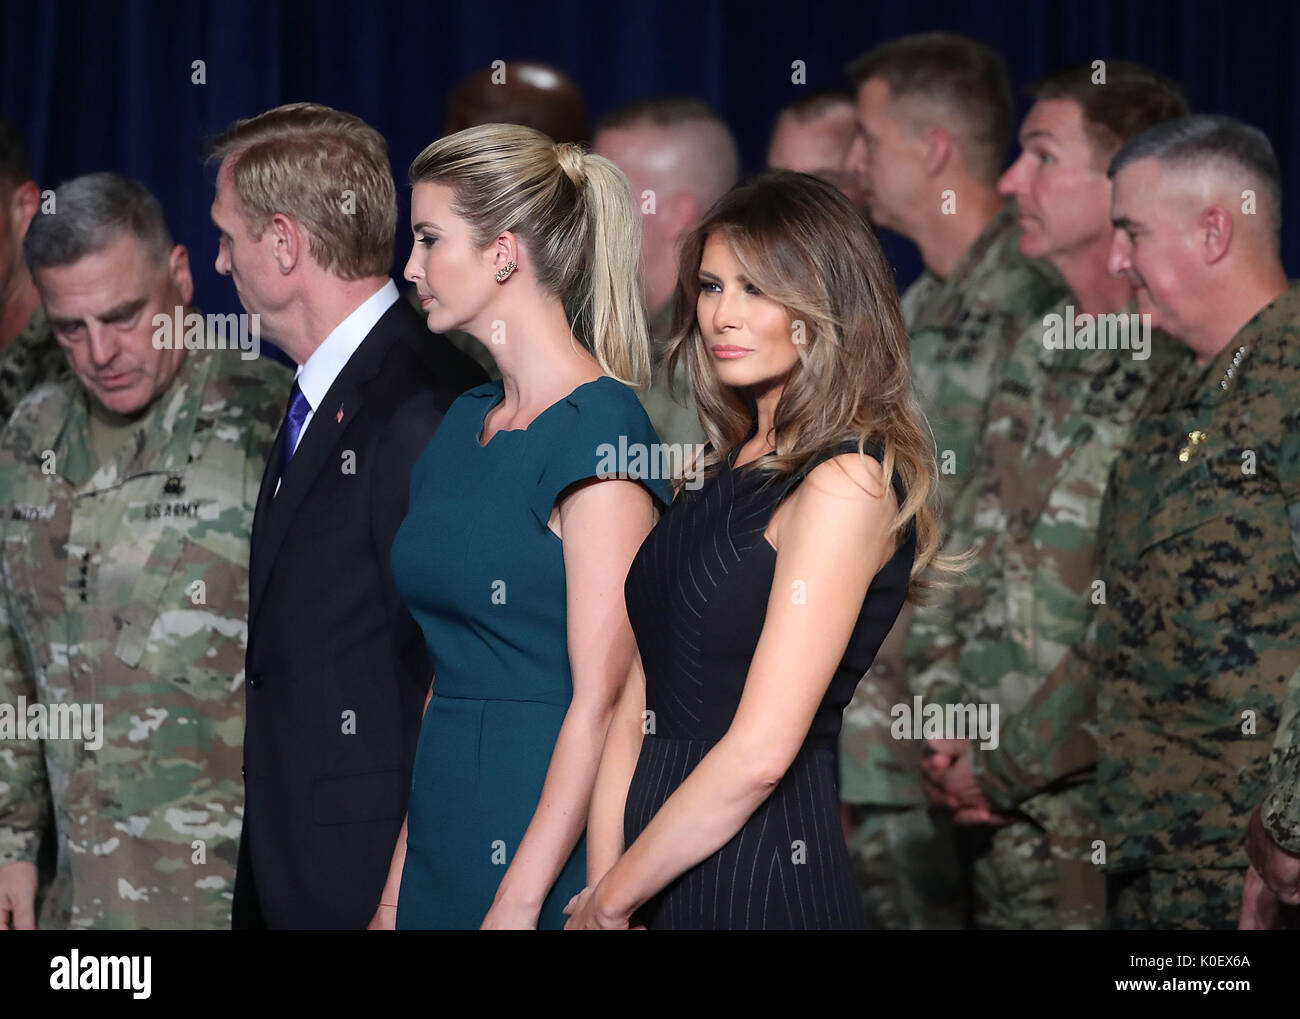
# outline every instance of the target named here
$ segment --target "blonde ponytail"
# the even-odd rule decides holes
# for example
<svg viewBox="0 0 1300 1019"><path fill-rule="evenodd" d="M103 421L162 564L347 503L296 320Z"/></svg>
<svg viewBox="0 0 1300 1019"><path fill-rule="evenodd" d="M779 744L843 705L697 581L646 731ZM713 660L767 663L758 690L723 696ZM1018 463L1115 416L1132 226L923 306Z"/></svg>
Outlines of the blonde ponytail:
<svg viewBox="0 0 1300 1019"><path fill-rule="evenodd" d="M485 124L449 135L427 146L410 167L410 183L441 182L453 188L452 209L469 224L475 243L484 248L504 230L517 234L529 251L539 285L561 298L574 334L599 362L603 371L629 385L642 388L650 379L650 342L637 279L640 245L640 222L626 176L607 158L589 154L573 143L557 144L540 131L519 125Z"/></svg>
<svg viewBox="0 0 1300 1019"><path fill-rule="evenodd" d="M593 352L607 373L637 388L649 384L651 373L650 341L637 278L641 234L639 217L632 203L627 179L610 160L599 156L583 156L584 188L593 253L586 272L587 292L583 312L589 312Z"/></svg>

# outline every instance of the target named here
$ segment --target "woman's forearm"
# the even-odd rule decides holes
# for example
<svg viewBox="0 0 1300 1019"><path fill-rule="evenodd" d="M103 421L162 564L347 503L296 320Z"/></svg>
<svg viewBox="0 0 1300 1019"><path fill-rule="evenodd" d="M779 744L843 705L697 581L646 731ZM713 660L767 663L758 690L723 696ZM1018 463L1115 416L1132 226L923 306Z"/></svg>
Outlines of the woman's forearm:
<svg viewBox="0 0 1300 1019"><path fill-rule="evenodd" d="M628 916L676 878L717 851L730 841L771 793L779 780L755 765L754 755L739 751L724 738L710 750L654 816L650 823L601 880L595 905L600 912L621 917Z"/></svg>
<svg viewBox="0 0 1300 1019"><path fill-rule="evenodd" d="M635 659L607 733L593 790L587 829L587 885L594 886L615 863L624 850L624 816L627 795L639 756L643 738L642 719L645 701L643 675Z"/></svg>
<svg viewBox="0 0 1300 1019"><path fill-rule="evenodd" d="M585 828L604 737L616 706L608 701L602 708L587 708L575 700L567 711L557 738L537 807L497 891L496 902L512 902L524 908L539 910Z"/></svg>
<svg viewBox="0 0 1300 1019"><path fill-rule="evenodd" d="M404 816L393 854L388 875L380 895L380 905L397 906L407 846L407 818Z"/></svg>

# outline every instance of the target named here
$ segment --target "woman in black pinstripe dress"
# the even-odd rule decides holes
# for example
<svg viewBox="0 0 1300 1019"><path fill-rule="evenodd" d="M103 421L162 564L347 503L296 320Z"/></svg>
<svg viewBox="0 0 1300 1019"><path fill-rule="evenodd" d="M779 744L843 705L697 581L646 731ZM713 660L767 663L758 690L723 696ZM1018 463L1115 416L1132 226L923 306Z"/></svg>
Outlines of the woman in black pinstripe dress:
<svg viewBox="0 0 1300 1019"><path fill-rule="evenodd" d="M725 195L683 245L669 372L685 358L710 447L635 557L624 592L639 651L606 738L588 824L588 887L569 903L570 927L678 929L853 929L864 923L840 821L835 749L843 712L921 571L934 563L937 541L929 502L935 452L910 397L907 344L891 274L869 229L838 191L809 175L778 172L760 176Z"/></svg>

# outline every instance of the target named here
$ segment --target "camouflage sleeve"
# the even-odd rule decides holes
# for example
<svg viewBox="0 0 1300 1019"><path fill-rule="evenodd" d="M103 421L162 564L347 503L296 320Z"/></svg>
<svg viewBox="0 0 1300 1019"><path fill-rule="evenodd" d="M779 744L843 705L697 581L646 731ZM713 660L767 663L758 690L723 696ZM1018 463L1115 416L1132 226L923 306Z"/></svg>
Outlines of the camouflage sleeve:
<svg viewBox="0 0 1300 1019"><path fill-rule="evenodd" d="M1007 810L1037 794L1055 786L1067 784L1095 768L1097 760L1096 728L1097 722L1095 656L1095 609L1089 608L1089 620L1082 640L1072 645L1022 710L1007 719L1002 728L998 747L973 756L976 778L990 803ZM1114 485L1108 481L1104 494L1097 537L1097 549L1105 549L1110 541L1110 522L1114 517Z"/></svg>
<svg viewBox="0 0 1300 1019"><path fill-rule="evenodd" d="M894 707L908 700L902 654L902 647L908 628L913 606L905 604L896 622L879 649L871 667L859 684L843 718L840 743L840 798L844 803L898 806L925 804L920 767L925 748L924 741L893 738Z"/></svg>
<svg viewBox="0 0 1300 1019"><path fill-rule="evenodd" d="M1022 710L1003 721L998 747L972 754L973 769L982 790L994 808L1015 809L1018 804L1043 791L1067 784L1095 768L1097 755L1096 734L1096 692L1086 642L1071 649Z"/></svg>
<svg viewBox="0 0 1300 1019"><path fill-rule="evenodd" d="M925 703L953 703L963 700L959 666L961 645L956 633L955 592L951 589L942 589L931 593L929 602L916 607L907 637L905 658L908 690L911 695L921 697Z"/></svg>
<svg viewBox="0 0 1300 1019"><path fill-rule="evenodd" d="M927 703L954 703L962 701L964 688L960 671L960 659L963 638L958 603L961 591L974 583L972 573L977 563L972 559L967 565L967 572L947 581L947 585L930 591L925 602L915 606L906 635L903 655L907 692L913 696L919 696ZM944 552L958 555L974 551L969 528L961 526L961 522L969 520L973 512L976 485L967 480L957 495L950 514L950 532L944 545Z"/></svg>
<svg viewBox="0 0 1300 1019"><path fill-rule="evenodd" d="M41 740L17 738L18 717L27 705L40 702L32 676L19 654L17 638L12 629L9 601L10 582L7 560L4 564L4 596L0 598L0 765L0 854L0 865L17 862L36 863L41 835L48 821L49 789Z"/></svg>

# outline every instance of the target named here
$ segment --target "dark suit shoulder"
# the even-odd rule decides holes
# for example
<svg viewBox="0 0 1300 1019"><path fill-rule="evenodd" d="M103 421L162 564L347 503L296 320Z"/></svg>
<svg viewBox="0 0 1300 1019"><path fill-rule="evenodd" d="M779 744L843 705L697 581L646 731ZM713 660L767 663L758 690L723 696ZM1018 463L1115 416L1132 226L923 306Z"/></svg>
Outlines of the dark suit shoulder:
<svg viewBox="0 0 1300 1019"><path fill-rule="evenodd" d="M395 378L404 377L412 384L433 389L435 406L443 413L462 393L487 381L486 373L474 359L457 348L443 335L430 332L423 317L400 298L385 317L385 324L390 324L395 336L383 370L384 374Z"/></svg>

